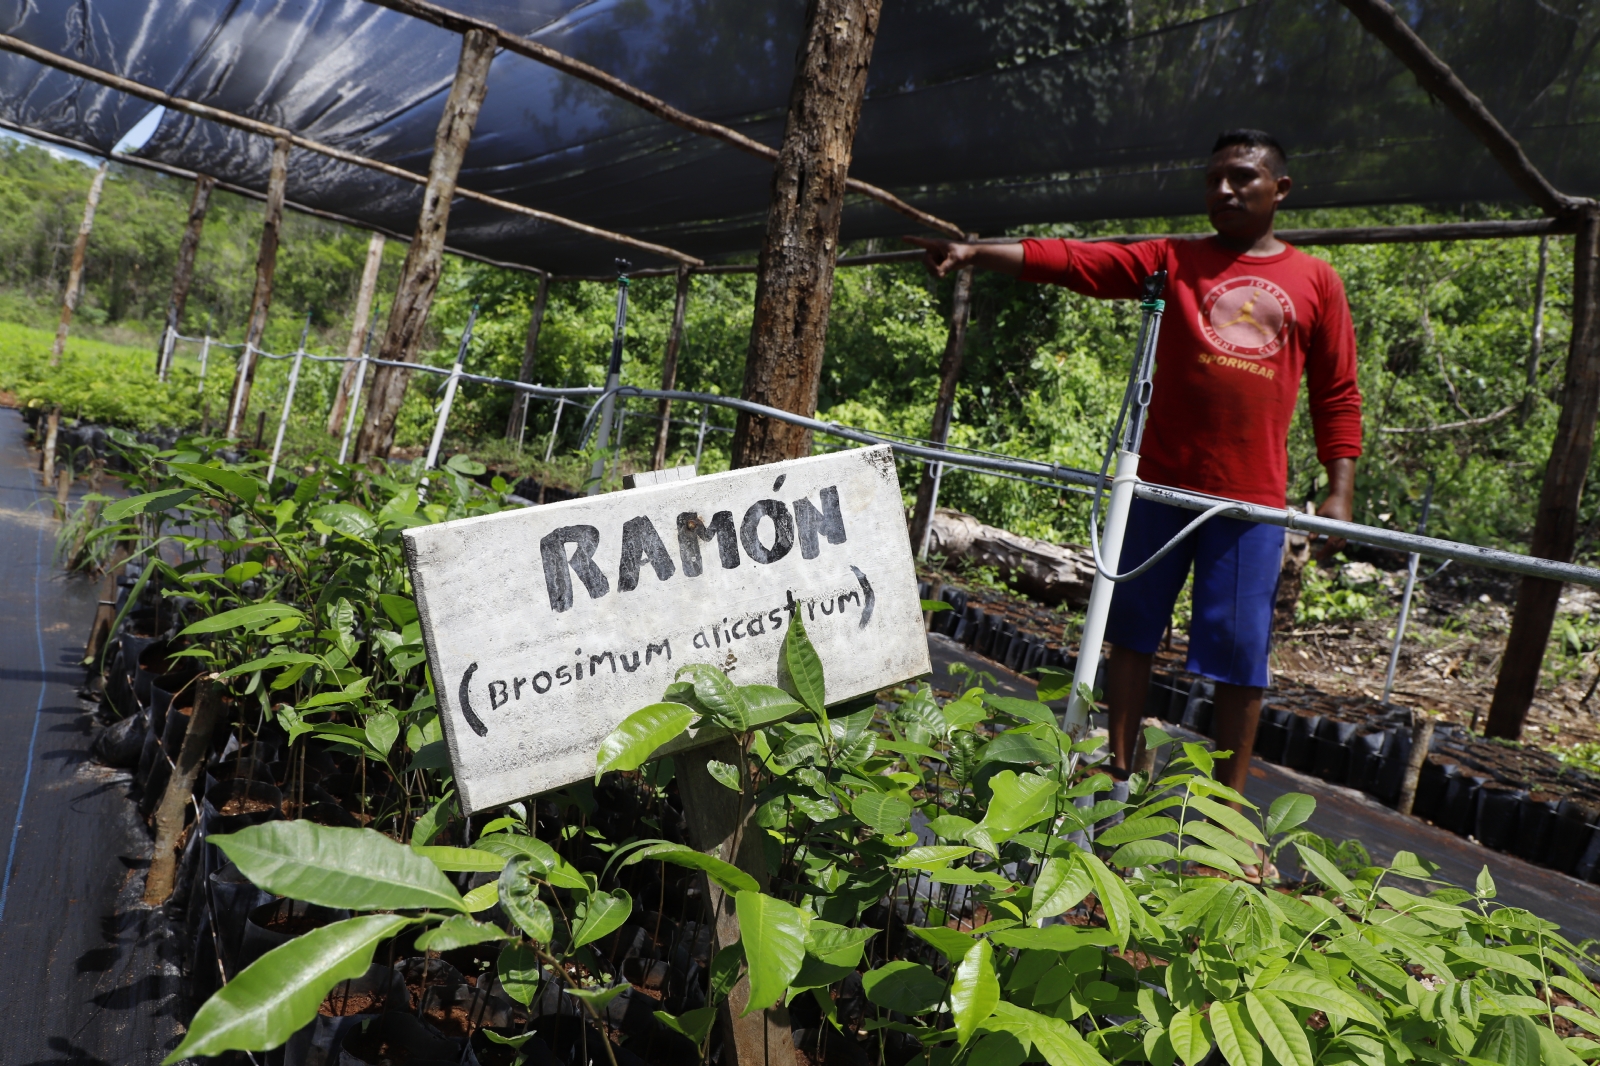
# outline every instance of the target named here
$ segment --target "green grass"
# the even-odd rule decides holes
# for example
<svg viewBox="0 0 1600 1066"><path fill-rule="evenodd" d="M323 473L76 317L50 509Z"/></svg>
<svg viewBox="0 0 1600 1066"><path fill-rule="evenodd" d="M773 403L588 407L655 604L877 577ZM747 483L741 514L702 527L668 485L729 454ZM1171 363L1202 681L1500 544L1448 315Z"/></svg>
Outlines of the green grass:
<svg viewBox="0 0 1600 1066"><path fill-rule="evenodd" d="M141 430L190 427L199 423L195 374L184 366L165 385L155 380L153 350L69 337L61 365L53 369L47 366L54 332L0 321L0 389L13 395L19 406L60 406L65 417Z"/></svg>

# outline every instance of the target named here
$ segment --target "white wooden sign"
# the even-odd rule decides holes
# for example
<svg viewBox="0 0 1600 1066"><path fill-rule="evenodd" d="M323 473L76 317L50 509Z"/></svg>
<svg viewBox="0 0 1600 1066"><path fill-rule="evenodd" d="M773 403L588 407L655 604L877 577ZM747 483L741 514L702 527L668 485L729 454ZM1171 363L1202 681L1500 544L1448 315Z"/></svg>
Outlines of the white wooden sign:
<svg viewBox="0 0 1600 1066"><path fill-rule="evenodd" d="M779 652L791 611L799 611L823 663L830 704L868 693L931 671L898 480L890 448L882 445L407 530L403 538L462 810L479 810L593 776L601 740L630 712L656 701L685 664L706 663L725 668L736 683L777 684Z"/></svg>

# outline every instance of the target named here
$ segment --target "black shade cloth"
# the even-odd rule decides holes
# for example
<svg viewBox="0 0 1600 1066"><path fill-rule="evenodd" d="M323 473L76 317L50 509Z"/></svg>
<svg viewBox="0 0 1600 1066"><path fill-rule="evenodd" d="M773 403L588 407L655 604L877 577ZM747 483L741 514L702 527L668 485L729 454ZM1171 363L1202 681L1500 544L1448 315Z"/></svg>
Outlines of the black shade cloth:
<svg viewBox="0 0 1600 1066"><path fill-rule="evenodd" d="M1270 129L1290 148L1297 207L1409 202L1523 201L1485 150L1338 3L1273 0L1237 4L1016 0L887 0L851 172L967 229L990 233L1025 224L1192 213L1199 208L1199 171L1216 131L1236 125ZM287 126L310 137L423 172L460 48L457 35L360 0L77 0L69 5L0 0L4 33L175 94ZM713 259L758 249L770 190L771 164L665 123L600 90L517 55L499 55L461 179L463 186ZM680 107L775 145L780 136L805 5L797 0L450 0L450 5L590 62ZM1463 0L1399 4L1402 14L1522 142L1533 162L1565 193L1600 195L1600 6L1580 0ZM149 105L0 52L0 119L110 149L149 109ZM565 272L603 272L619 253L646 267L665 263L571 231L459 200L451 213L451 244L490 257ZM291 159L290 198L404 232L413 229L421 188L298 150ZM262 189L271 146L263 139L169 112L141 154ZM900 234L915 224L873 202L852 200L844 216L844 239Z"/></svg>

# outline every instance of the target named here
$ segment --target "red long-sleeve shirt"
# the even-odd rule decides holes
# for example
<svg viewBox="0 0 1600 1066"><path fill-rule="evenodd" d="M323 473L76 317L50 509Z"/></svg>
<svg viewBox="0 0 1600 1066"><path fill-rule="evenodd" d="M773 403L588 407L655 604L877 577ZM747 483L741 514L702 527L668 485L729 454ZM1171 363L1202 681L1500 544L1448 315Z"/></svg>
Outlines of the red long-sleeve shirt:
<svg viewBox="0 0 1600 1066"><path fill-rule="evenodd" d="M1158 240L1127 244L1025 239L1023 280L1060 284L1082 294L1104 298L1139 298L1144 277L1163 268L1169 273L1140 472L1142 480L1278 507L1285 505L1288 433L1303 372L1308 380L1310 413L1321 462L1361 455L1361 396L1358 388L1356 339L1342 281L1329 264L1291 247L1269 257L1243 256L1210 239Z"/></svg>

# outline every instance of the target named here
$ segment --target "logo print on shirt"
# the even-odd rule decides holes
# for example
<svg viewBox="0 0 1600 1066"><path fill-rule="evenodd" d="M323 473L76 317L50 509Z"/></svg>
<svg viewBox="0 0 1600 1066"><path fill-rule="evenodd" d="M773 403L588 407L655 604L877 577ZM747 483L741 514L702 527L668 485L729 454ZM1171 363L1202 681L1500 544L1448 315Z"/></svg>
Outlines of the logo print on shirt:
<svg viewBox="0 0 1600 1066"><path fill-rule="evenodd" d="M1206 294L1201 306L1200 325L1207 340L1219 350L1242 357L1256 359L1270 358L1281 350L1295 316L1293 302L1283 290L1266 279L1249 275L1230 278L1219 283Z"/></svg>

